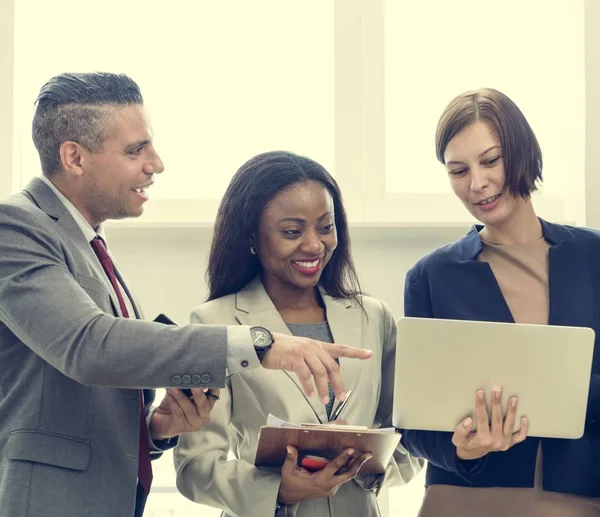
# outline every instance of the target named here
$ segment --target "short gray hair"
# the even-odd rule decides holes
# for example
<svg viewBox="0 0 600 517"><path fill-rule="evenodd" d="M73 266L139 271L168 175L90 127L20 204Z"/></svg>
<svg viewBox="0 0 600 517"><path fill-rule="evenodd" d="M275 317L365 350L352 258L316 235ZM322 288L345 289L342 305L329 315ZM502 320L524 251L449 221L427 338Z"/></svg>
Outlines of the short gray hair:
<svg viewBox="0 0 600 517"><path fill-rule="evenodd" d="M40 157L42 172L48 176L56 174L62 170L60 147L66 141L75 141L91 152L100 151L107 136L106 118L111 107L134 104L143 104L143 99L138 85L130 78L124 74L98 73L64 73L52 78L42 87L36 101L37 105L32 126L33 141Z"/></svg>

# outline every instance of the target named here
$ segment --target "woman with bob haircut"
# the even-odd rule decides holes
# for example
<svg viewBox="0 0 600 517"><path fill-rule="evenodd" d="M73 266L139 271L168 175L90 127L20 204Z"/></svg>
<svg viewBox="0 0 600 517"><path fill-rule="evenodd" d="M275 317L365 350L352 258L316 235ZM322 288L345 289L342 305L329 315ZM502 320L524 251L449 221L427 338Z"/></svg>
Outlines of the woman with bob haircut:
<svg viewBox="0 0 600 517"><path fill-rule="evenodd" d="M542 178L542 154L536 138L525 117L513 101L497 90L483 89L460 95L450 102L440 118L435 137L437 158L446 168L453 191L471 214L483 224L474 226L463 238L424 257L407 273L405 287L405 315L416 317L590 327L600 334L600 234L596 231L551 223L537 217L530 196ZM529 422L524 418L514 426L518 404L518 394L504 393L497 387L491 395L491 416L486 409L487 394L480 390L475 395L475 416L464 419L452 433L406 430L401 442L411 454L428 460L427 489L419 516L467 516L588 517L600 515L600 351L597 345L594 356L584 436L576 440L527 437ZM552 404L553 393L548 393L548 404Z"/></svg>
<svg viewBox="0 0 600 517"><path fill-rule="evenodd" d="M275 516L318 517L379 516L377 494L383 485L406 483L420 471L422 462L409 456L400 444L383 475L360 474L359 469L371 456L363 451L343 450L322 469L313 473L299 465L299 451L289 445L287 458L281 470L255 468L254 463L260 429L270 414L294 423L325 423L331 420L373 428L391 424L396 332L395 321L385 303L362 294L351 256L348 226L339 188L330 174L318 162L284 151L262 153L246 162L234 176L222 200L218 212L208 266L209 301L192 311L192 322L261 325L275 331L373 350L373 357L362 364L342 359L338 362L345 386L353 391L338 420L335 416L333 393L328 400L305 396L296 375L283 371L247 372L232 374L202 433L181 435L175 455L178 488L188 499L222 509L224 516L256 517Z"/></svg>

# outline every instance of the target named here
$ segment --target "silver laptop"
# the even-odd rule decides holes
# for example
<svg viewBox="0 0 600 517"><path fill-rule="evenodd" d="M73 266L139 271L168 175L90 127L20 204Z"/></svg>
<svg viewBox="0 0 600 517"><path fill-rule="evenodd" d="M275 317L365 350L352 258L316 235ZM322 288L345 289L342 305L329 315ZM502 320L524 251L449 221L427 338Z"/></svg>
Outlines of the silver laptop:
<svg viewBox="0 0 600 517"><path fill-rule="evenodd" d="M519 398L515 431L519 428L520 416L527 416L530 424L529 436L561 438L579 438L583 435L594 346L594 332L591 328L568 327L414 318L401 318L398 323L393 418L394 427L405 429L452 431L467 416L474 416L475 392L481 388L486 390L489 405L491 389L503 387L503 409L505 410L510 396L515 395Z"/></svg>

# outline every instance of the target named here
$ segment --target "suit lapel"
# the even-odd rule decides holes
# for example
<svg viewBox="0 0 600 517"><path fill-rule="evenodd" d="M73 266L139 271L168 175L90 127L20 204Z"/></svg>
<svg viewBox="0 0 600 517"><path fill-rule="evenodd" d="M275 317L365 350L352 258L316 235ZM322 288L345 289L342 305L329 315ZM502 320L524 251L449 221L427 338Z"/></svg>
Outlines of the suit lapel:
<svg viewBox="0 0 600 517"><path fill-rule="evenodd" d="M549 324L556 325L593 327L593 292L588 260L583 250L573 242L563 241L549 249L549 297L550 301Z"/></svg>
<svg viewBox="0 0 600 517"><path fill-rule="evenodd" d="M457 319L504 322L509 323L514 323L514 319L490 265L486 262L479 262L475 259L460 265L464 269L458 278L465 278L464 285L473 287L464 289L459 293L454 293L454 297L462 303L454 305L453 310L459 312L452 317ZM473 313L473 307L477 307L477 314Z"/></svg>
<svg viewBox="0 0 600 517"><path fill-rule="evenodd" d="M461 278L463 286L475 286L456 290L456 284L449 284L454 291L443 293L445 298L455 300L450 309L451 310L450 319L456 319L505 322L514 323L514 319L490 265L486 262L481 262L476 259L482 251L482 243L479 233L481 226L475 225L467 234L456 243L460 261L452 266L455 270L445 270L443 275L447 278ZM476 316L473 311L473 307L477 307ZM440 281L446 282L446 279Z"/></svg>
<svg viewBox="0 0 600 517"><path fill-rule="evenodd" d="M259 278L257 278L236 294L236 320L243 325L261 325L269 328L272 332L291 335L290 331L267 294ZM353 346L360 346L362 339L361 317L350 304L343 301L335 300L322 293L325 304L327 319L335 342ZM285 375L301 393L314 412L318 420L322 423L327 422L326 408L316 393L313 397L307 397L297 376L293 373L284 371ZM346 389L353 387L356 383L360 372L360 362L355 360L340 359L340 367Z"/></svg>
<svg viewBox="0 0 600 517"><path fill-rule="evenodd" d="M260 325L269 328L272 332L282 334L291 335L291 333L270 299L263 286L259 278L256 278L242 290L236 294L236 320L243 325ZM283 373L287 379L299 390L306 401L311 407L317 419L322 423L327 421L326 411L325 407L316 394L312 397L307 397L297 376L293 373L284 370Z"/></svg>
<svg viewBox="0 0 600 517"><path fill-rule="evenodd" d="M540 219L545 239L551 244L549 251L549 324L570 326L593 327L593 321L594 299L591 274L591 268L597 264L590 264L590 253L587 247L578 242L567 227L550 223Z"/></svg>
<svg viewBox="0 0 600 517"><path fill-rule="evenodd" d="M76 246L84 256L96 274L96 279L102 281L106 286L106 275L94 252L82 231L65 206L45 183L37 178L33 178L24 190L29 194L34 202L43 211L59 225L68 235ZM118 300L113 290L107 286L113 313L116 315L120 315Z"/></svg>
<svg viewBox="0 0 600 517"><path fill-rule="evenodd" d="M327 320L335 343L341 344L357 348L362 348L363 338L363 326L362 309L357 304L353 304L350 300L342 299L335 299L322 292L321 292L326 308ZM361 370L362 362L355 359L340 358L339 361L342 378L346 389L354 389L358 383Z"/></svg>
<svg viewBox="0 0 600 517"><path fill-rule="evenodd" d="M549 256L549 324L556 325L593 327L593 294L589 258L585 248L577 243L567 228L540 219L544 237L550 243ZM504 322L514 322L512 316L490 267L487 263L477 262L476 258L481 251L481 241L478 234L480 227L475 227L457 243L461 262L456 266L463 269L459 278L465 278L463 284L478 286L477 288L465 290L460 293L461 306L468 308L478 307L477 319ZM473 315L471 311L464 319L472 319ZM452 270L445 273L452 276Z"/></svg>
<svg viewBox="0 0 600 517"><path fill-rule="evenodd" d="M124 280L123 276L117 263L111 253L111 259L112 259L116 277L117 277L120 286L124 290L125 294L128 298L134 311L135 317L137 319L144 319L140 306L136 299Z"/></svg>
<svg viewBox="0 0 600 517"><path fill-rule="evenodd" d="M272 332L291 335L289 330L267 294L259 278L257 277L235 295L235 306L236 312L235 316L239 323L243 325L258 325L268 327Z"/></svg>

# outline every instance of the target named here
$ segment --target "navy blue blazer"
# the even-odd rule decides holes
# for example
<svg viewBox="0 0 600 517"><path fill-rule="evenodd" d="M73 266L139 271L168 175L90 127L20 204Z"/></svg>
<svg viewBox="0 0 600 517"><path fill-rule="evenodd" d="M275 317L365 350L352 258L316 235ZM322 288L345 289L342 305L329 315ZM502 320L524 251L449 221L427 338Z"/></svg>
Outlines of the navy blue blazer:
<svg viewBox="0 0 600 517"><path fill-rule="evenodd" d="M600 348L598 344L600 333L600 233L592 230L558 225L541 220L545 239L549 242L549 325L592 327L596 333L596 338L584 436L580 440L541 439L543 452L543 488L547 490L590 497L600 497ZM452 244L436 250L419 261L407 274L405 288L405 315L413 317L509 322L514 320L488 263L476 261L483 247L478 232L482 227L474 227L467 235ZM536 453L540 439L531 437L505 452L493 452L478 460L466 461L459 459L451 439L452 433L411 430L404 430L401 442L411 454L428 460L427 485L438 484L484 487L533 487ZM548 394L548 404L552 402L552 394Z"/></svg>

